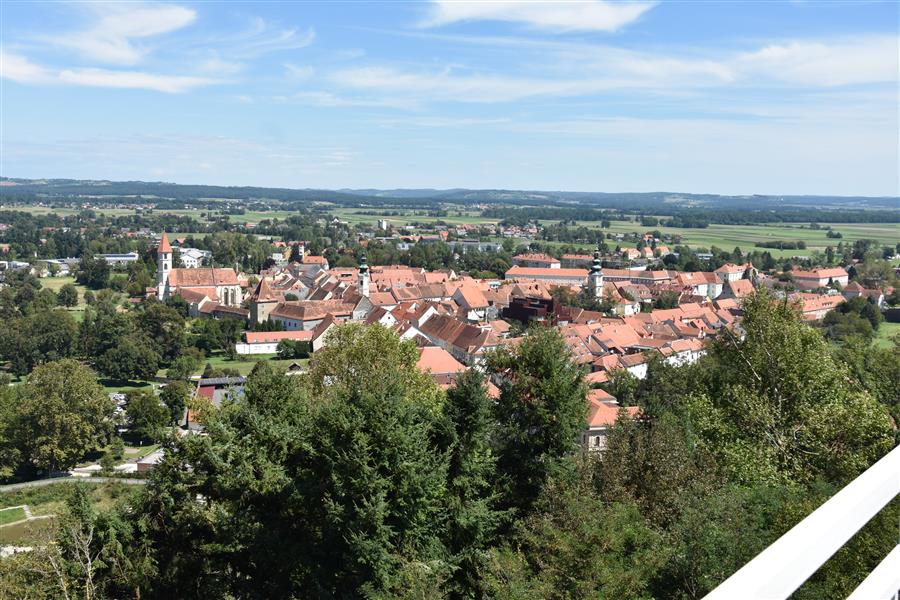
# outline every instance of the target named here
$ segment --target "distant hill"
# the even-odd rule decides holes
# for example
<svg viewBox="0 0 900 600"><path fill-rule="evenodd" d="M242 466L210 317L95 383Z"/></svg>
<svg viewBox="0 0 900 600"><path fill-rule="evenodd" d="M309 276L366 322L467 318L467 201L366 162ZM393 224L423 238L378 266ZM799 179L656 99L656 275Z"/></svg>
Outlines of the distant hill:
<svg viewBox="0 0 900 600"><path fill-rule="evenodd" d="M83 197L97 198L150 197L187 201L200 200L271 200L292 203L326 202L355 206L395 204L402 205L425 205L447 202L470 204L490 204L582 206L647 210L662 206L685 208L694 207L745 210L775 210L787 207L815 207L837 209L900 209L900 197L830 196L781 196L763 195L735 196L666 192L621 193L486 189L343 189L337 190L189 185L161 182L52 179L21 179L0 177L0 198L32 194L48 198Z"/></svg>

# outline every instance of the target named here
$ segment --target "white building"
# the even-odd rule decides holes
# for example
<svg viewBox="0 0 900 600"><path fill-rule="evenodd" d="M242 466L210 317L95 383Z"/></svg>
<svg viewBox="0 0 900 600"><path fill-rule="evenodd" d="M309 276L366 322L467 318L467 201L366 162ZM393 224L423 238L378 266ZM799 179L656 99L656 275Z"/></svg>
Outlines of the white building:
<svg viewBox="0 0 900 600"><path fill-rule="evenodd" d="M205 262L211 261L212 255L211 251L192 248L181 248L179 252L179 261L182 268L199 268L203 266Z"/></svg>

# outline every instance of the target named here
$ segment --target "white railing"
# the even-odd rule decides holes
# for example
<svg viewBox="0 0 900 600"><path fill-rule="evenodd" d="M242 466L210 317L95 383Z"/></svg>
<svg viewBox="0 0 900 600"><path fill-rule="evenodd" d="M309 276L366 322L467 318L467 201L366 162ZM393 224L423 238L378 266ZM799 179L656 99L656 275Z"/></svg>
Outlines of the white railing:
<svg viewBox="0 0 900 600"><path fill-rule="evenodd" d="M897 447L827 501L706 596L704 600L781 600L787 598L811 576L838 550L885 506L900 493L900 447ZM850 597L854 600L885 600L896 598L900 587L900 546L896 546Z"/></svg>

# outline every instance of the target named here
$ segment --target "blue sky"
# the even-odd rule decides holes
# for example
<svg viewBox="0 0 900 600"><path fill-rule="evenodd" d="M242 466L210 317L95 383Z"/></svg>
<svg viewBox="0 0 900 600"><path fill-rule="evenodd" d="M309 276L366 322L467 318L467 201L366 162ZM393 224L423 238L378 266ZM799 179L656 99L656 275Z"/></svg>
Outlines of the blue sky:
<svg viewBox="0 0 900 600"><path fill-rule="evenodd" d="M200 3L46 2L0 2L0 174L13 177L58 177L297 187L452 187L606 191L671 191L723 193L900 195L900 109L898 28L900 3L852 1L663 2L446 2L204 2Z"/></svg>

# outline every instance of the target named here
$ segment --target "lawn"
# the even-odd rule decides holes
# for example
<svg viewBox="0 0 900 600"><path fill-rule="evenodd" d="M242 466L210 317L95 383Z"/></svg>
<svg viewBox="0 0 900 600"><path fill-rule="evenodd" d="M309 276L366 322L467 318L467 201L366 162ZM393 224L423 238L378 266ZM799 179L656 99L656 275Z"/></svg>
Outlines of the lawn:
<svg viewBox="0 0 900 600"><path fill-rule="evenodd" d="M285 360L278 359L276 354L264 354L241 357L237 360L229 360L224 353L215 353L204 361L197 373L201 374L207 362L217 369L235 369L242 375L248 375L256 364L258 362L263 361L277 367L285 368L294 362L305 364L309 359Z"/></svg>
<svg viewBox="0 0 900 600"><path fill-rule="evenodd" d="M23 508L19 507L11 508L0 509L0 525L2 525L19 521L24 520L26 516Z"/></svg>
<svg viewBox="0 0 900 600"><path fill-rule="evenodd" d="M900 333L900 323L882 322L877 330L874 342L876 346L883 348L891 348L895 346L892 338Z"/></svg>
<svg viewBox="0 0 900 600"><path fill-rule="evenodd" d="M96 509L110 509L120 499L132 497L139 492L140 487L116 482L97 484L82 482L75 483L67 482L0 493L0 519L3 514L2 508L27 504L35 516L60 515L66 510L66 502L77 485L85 488ZM1 530L3 542L13 542L24 545L45 539L47 535L52 535L55 522L53 517L5 527Z"/></svg>

